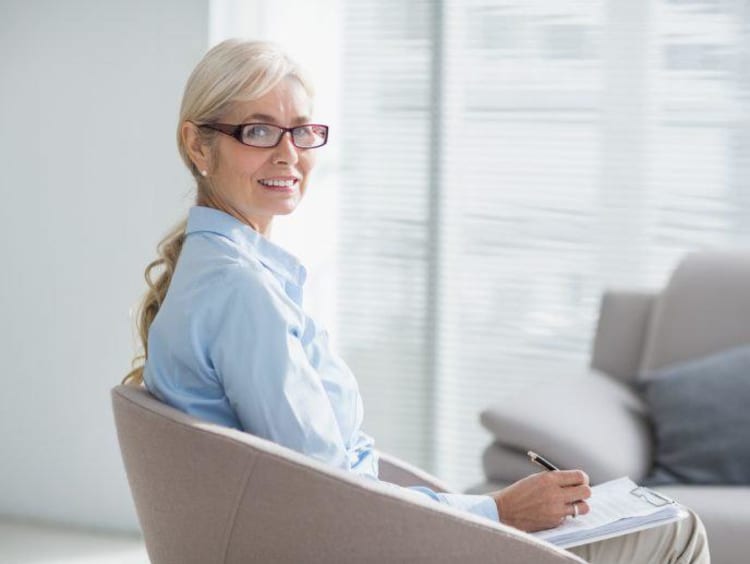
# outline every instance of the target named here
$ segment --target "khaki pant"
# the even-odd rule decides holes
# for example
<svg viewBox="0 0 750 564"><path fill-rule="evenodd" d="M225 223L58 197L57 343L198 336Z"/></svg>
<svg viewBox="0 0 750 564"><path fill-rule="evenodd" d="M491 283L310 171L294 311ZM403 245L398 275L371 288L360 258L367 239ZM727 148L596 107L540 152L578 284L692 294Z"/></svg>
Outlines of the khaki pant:
<svg viewBox="0 0 750 564"><path fill-rule="evenodd" d="M622 536L568 549L588 562L600 564L656 564L669 563L680 564L695 563L706 564L710 563L708 544L705 529L700 519L693 511L689 511L689 517L673 523Z"/></svg>

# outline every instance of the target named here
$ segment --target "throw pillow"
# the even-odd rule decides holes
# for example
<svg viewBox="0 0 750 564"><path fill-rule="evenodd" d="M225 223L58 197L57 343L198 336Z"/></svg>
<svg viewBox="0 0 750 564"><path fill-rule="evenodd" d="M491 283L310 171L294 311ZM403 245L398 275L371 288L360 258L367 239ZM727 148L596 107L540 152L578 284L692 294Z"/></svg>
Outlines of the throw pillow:
<svg viewBox="0 0 750 564"><path fill-rule="evenodd" d="M750 345L729 350L693 361L673 365L647 375L647 380L642 383L642 390L649 410L655 436L655 463L652 473L643 481L648 485L661 485L671 483L712 484L750 484Z"/></svg>

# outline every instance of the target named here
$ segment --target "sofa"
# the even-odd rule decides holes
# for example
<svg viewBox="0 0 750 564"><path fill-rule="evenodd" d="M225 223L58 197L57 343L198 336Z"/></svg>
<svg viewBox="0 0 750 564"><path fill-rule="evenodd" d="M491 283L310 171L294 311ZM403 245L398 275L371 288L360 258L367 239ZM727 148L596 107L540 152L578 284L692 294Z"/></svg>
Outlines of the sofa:
<svg viewBox="0 0 750 564"><path fill-rule="evenodd" d="M573 376L564 375L545 386L529 390L489 406L480 414L480 421L493 438L481 457L486 480L469 490L469 494L495 490L539 470L528 461L527 450L539 452L562 468L581 468L588 473L593 484L628 475L638 483L650 482L665 447L661 426L662 403L654 403L645 392L661 381L648 379L677 367L689 367L706 358L719 358L726 351L745 350L750 343L750 251L694 253L681 260L664 289L655 292L611 290L603 294L588 374ZM713 563L728 564L750 561L750 486L741 477L729 483L665 483L652 487L697 511L706 526ZM712 401L712 381L703 376L706 393L688 406L671 406L682 410L671 430L696 429L712 423L697 411L702 402ZM714 450L715 461L732 456L721 447L724 433L720 430L714 439L708 438L700 444ZM748 419L743 419L739 430L733 423L727 433L744 433L750 443ZM747 397L750 371L739 379L744 387L739 397ZM724 415L741 415L738 402L725 402L737 413ZM680 386L682 381L674 378L669 385Z"/></svg>

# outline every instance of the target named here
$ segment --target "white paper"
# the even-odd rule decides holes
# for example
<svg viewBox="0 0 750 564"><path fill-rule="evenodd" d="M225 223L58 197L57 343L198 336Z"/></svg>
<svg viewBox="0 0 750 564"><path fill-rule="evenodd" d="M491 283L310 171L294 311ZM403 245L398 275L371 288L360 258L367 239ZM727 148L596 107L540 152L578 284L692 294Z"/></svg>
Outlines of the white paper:
<svg viewBox="0 0 750 564"><path fill-rule="evenodd" d="M592 487L592 496L586 500L590 508L590 512L575 518L567 518L564 523L553 529L533 533L534 536L565 548L632 532L678 520L686 514L678 504L674 503L658 506L632 493L638 486L627 477L624 477Z"/></svg>

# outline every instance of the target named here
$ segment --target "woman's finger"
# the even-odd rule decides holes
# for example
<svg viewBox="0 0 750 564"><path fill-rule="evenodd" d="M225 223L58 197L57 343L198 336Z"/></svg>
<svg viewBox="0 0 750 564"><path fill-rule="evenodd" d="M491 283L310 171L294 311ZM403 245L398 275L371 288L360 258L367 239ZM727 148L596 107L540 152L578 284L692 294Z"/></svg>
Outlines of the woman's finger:
<svg viewBox="0 0 750 564"><path fill-rule="evenodd" d="M566 503L570 503L576 501L581 501L587 499L591 496L592 492L590 486L586 485L580 485L578 486L574 486L566 487L562 489L563 494L563 498Z"/></svg>
<svg viewBox="0 0 750 564"><path fill-rule="evenodd" d="M584 501L577 501L568 505L568 515L575 517L579 516L584 515L590 512L590 506Z"/></svg>
<svg viewBox="0 0 750 564"><path fill-rule="evenodd" d="M556 478L559 485L564 487L573 486L577 486L582 484L589 485L589 478L587 474L581 470L562 470L549 473Z"/></svg>

